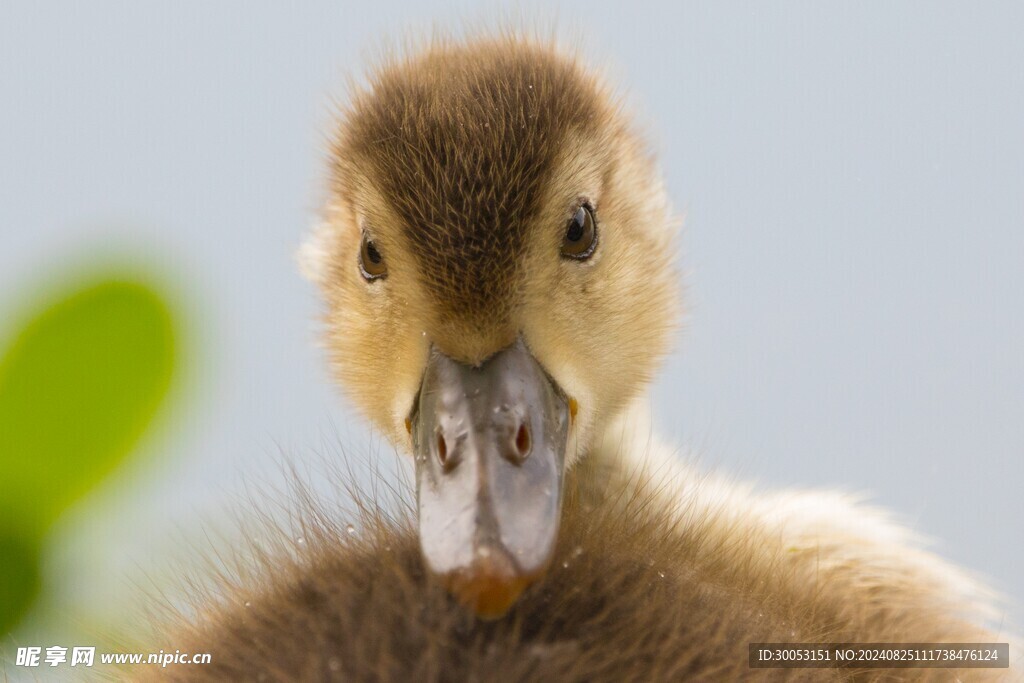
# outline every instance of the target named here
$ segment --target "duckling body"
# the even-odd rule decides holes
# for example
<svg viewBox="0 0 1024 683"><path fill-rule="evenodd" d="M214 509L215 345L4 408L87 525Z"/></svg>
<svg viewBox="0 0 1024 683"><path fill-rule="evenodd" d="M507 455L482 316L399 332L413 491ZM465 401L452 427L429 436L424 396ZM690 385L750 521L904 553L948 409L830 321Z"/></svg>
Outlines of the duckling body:
<svg viewBox="0 0 1024 683"><path fill-rule="evenodd" d="M305 547L294 557L264 558L254 580L201 607L199 625L188 629L195 650L212 652L213 665L174 671L184 680L676 680L898 678L949 680L949 670L751 669L746 661L750 642L959 642L1004 640L987 626L999 618L985 587L921 547L911 533L837 493L765 493L690 469L654 438L638 399L667 348L678 309L672 217L649 153L609 89L577 60L549 45L515 36L434 42L416 54L383 63L344 114L332 153L328 206L304 256L306 271L324 292L326 339L336 375L354 402L399 449L416 452L421 519L377 515L370 500L362 534L352 537L312 508ZM531 405L493 408L517 412L507 445L502 423L476 431L444 413L432 423L434 388L427 383L437 359L482 374L504 349L515 349L540 367L553 410L532 422ZM552 532L554 548L527 546L542 569L525 571L522 546L507 538L533 510L515 504L524 484L513 477L548 455L565 470L564 503L558 518L536 517L537 534ZM462 540L427 548L424 511L458 515L462 507L443 507L466 486L477 486ZM437 553L452 548L469 558L439 581ZM1006 678L1006 669L968 671L971 680ZM476 463L473 485L445 478ZM493 462L478 441L496 433L499 447ZM564 440L564 456L544 450L552 434ZM424 507L424 489L434 486L440 508ZM563 417L565 432L544 431Z"/></svg>
<svg viewBox="0 0 1024 683"><path fill-rule="evenodd" d="M956 571L924 552L916 559L932 561L927 571L916 561L864 546L864 527L852 531L820 520L816 538L830 541L837 549L823 548L831 568L812 569L807 545L795 551L780 540L775 518L751 518L784 498L758 497L720 482L668 505L662 465L632 471L610 460L587 458L576 467L567 481L567 501L553 566L499 621L482 621L456 602L424 567L412 516L388 516L367 501L355 534L322 510L306 509L303 543L296 555L281 553L262 557L249 580L217 591L222 597L204 601L198 622L183 625L171 641L187 652L211 652L212 664L161 670L160 680L371 681L504 681L955 680L1014 680L1006 669L758 669L748 666L748 644L764 642L980 642L999 638L979 624L978 603L964 591ZM854 508L834 496L805 493L821 509L838 503L831 516L838 521ZM795 495L787 518L804 519L806 501ZM805 543L811 538L804 523L799 536ZM877 516L869 524L887 527Z"/></svg>

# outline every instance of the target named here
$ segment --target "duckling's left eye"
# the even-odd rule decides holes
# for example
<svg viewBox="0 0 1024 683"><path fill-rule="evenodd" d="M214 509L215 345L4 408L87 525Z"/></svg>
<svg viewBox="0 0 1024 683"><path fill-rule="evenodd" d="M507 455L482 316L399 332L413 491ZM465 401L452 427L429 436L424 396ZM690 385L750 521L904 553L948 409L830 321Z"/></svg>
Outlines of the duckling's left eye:
<svg viewBox="0 0 1024 683"><path fill-rule="evenodd" d="M372 240L363 232L359 258L359 267L362 275L368 282L383 277L387 274L387 268L382 255Z"/></svg>
<svg viewBox="0 0 1024 683"><path fill-rule="evenodd" d="M560 253L566 257L578 260L584 260L588 258L594 253L597 243L597 234L595 222L592 210L587 204L581 205L567 224Z"/></svg>

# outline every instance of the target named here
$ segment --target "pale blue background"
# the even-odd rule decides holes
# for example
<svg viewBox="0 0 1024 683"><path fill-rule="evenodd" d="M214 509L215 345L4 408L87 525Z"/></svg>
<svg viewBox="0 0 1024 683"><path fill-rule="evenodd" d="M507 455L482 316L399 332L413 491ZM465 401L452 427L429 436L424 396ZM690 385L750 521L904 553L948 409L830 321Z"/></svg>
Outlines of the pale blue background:
<svg viewBox="0 0 1024 683"><path fill-rule="evenodd" d="M658 424L708 463L774 485L835 485L867 493L938 542L938 550L990 578L1017 601L1024 595L1024 502L1024 22L1024 4L1008 2L611 3L589 0L521 14L555 18L626 86L660 154L670 192L687 223L680 242L691 310L682 344L655 388ZM107 576L129 575L162 548L165 528L189 529L218 511L243 480L276 481L279 449L301 458L337 433L358 452L367 431L338 399L312 340L318 302L291 259L321 197L322 143L343 82L386 37L495 13L466 2L6 3L0 9L0 316L53 272L110 247L165 266L198 304L190 313L196 337L205 346L188 406L168 427L157 477L129 468L116 489L122 506L96 515L80 532L101 542L102 559L83 564Z"/></svg>

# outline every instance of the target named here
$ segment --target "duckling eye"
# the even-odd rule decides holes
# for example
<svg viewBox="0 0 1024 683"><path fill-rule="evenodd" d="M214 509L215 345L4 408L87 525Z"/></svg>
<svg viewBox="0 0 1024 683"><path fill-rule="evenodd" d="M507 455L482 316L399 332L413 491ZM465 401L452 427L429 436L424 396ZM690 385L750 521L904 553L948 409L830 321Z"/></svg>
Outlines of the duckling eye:
<svg viewBox="0 0 1024 683"><path fill-rule="evenodd" d="M566 257L578 260L586 260L594 253L597 243L597 235L596 226L592 210L587 204L580 206L567 225L561 249L561 254Z"/></svg>
<svg viewBox="0 0 1024 683"><path fill-rule="evenodd" d="M359 258L359 267L362 275L368 282L383 277L387 274L387 268L385 263L383 257L373 241L369 239L367 235L363 232Z"/></svg>

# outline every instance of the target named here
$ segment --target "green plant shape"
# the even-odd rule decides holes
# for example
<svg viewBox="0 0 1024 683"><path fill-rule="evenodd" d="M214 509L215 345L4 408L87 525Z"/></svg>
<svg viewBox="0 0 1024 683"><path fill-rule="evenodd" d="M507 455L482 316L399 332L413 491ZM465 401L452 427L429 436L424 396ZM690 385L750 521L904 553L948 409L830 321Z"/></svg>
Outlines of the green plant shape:
<svg viewBox="0 0 1024 683"><path fill-rule="evenodd" d="M35 545L27 543L19 537L0 533L0 610L0 633L5 633L16 625L23 613L29 606L41 588L41 578L39 568L39 550Z"/></svg>
<svg viewBox="0 0 1024 683"><path fill-rule="evenodd" d="M110 279L79 288L36 314L18 334L0 361L0 635L9 632L20 621L40 590L40 549L49 526L73 502L83 496L130 453L152 421L169 389L175 360L175 337L172 316L164 300L147 285L124 279Z"/></svg>

